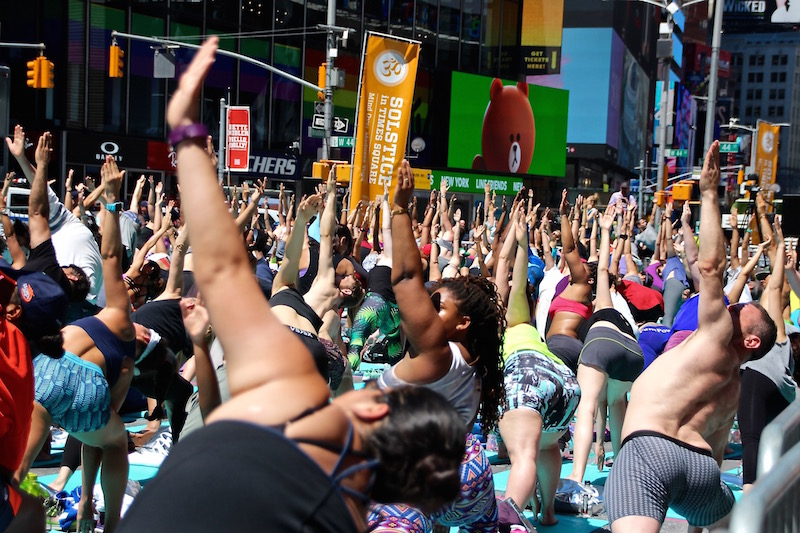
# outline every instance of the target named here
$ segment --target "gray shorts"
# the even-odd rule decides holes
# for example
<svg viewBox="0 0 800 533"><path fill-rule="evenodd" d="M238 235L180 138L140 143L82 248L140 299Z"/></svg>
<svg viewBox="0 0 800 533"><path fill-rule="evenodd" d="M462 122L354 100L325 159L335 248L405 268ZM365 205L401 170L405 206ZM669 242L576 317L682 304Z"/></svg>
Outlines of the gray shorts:
<svg viewBox="0 0 800 533"><path fill-rule="evenodd" d="M628 516L645 516L664 522L668 507L685 517L691 526L707 526L720 520L730 513L734 503L734 497L731 491L721 479L719 466L709 451L692 446L667 436L651 431L637 431L627 436L623 442L605 486L605 501L609 522Z"/></svg>

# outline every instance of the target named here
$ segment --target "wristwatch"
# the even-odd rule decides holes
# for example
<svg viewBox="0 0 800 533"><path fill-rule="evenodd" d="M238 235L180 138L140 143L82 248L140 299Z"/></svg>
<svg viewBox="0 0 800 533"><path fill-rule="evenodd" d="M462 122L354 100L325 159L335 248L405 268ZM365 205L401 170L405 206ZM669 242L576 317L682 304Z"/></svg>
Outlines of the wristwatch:
<svg viewBox="0 0 800 533"><path fill-rule="evenodd" d="M124 210L124 204L121 202L116 202L114 203L107 203L105 207L108 212L114 213L118 213Z"/></svg>
<svg viewBox="0 0 800 533"><path fill-rule="evenodd" d="M200 138L205 139L208 135L208 129L204 124L198 123L193 123L184 126L180 126L170 131L168 138L169 143L172 148L176 149L180 143L186 140Z"/></svg>

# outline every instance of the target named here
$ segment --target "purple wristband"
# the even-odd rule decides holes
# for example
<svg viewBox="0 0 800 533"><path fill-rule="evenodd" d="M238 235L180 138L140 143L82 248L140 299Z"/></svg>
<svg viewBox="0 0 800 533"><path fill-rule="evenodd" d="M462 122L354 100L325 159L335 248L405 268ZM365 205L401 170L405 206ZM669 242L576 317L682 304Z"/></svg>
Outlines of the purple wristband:
<svg viewBox="0 0 800 533"><path fill-rule="evenodd" d="M208 135L208 129L204 124L198 123L193 123L188 125L180 126L170 131L168 138L169 144L175 149L182 142L189 139L201 138L205 139Z"/></svg>

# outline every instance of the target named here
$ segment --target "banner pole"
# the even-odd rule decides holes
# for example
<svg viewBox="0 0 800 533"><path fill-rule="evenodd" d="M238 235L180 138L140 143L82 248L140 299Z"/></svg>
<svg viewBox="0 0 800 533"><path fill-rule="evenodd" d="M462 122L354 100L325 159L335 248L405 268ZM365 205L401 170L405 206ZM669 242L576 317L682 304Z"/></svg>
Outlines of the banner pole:
<svg viewBox="0 0 800 533"><path fill-rule="evenodd" d="M223 181L224 170L226 166L226 102L225 98L220 98L220 111L219 134L219 149L217 169L218 177L218 181L221 185Z"/></svg>
<svg viewBox="0 0 800 533"><path fill-rule="evenodd" d="M347 208L351 211L354 205L358 205L356 200L354 204L352 193L353 188L352 184L354 176L354 171L353 167L356 150L355 144L359 142L358 133L359 116L362 91L367 44L371 32L367 32L363 41L359 75L359 79L357 91L357 99L354 120L354 145L351 150L350 165L350 176L348 190L350 204Z"/></svg>

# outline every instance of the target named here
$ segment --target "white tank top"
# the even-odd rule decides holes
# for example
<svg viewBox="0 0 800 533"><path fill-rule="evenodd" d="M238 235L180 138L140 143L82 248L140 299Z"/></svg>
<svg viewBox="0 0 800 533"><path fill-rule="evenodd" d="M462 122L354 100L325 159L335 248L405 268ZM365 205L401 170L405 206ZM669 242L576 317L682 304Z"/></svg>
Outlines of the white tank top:
<svg viewBox="0 0 800 533"><path fill-rule="evenodd" d="M383 389L404 386L421 386L436 391L449 401L468 425L473 423L478 411L481 395L481 379L477 374L474 368L469 366L455 343L449 342L452 356L451 364L447 373L435 382L424 384L408 383L396 377L393 366L386 370L378 380L378 386Z"/></svg>

